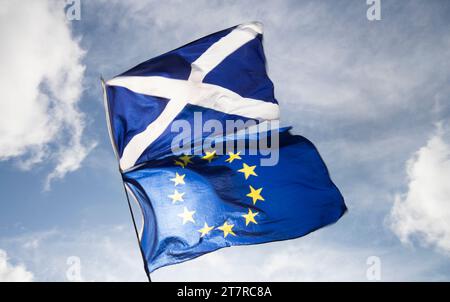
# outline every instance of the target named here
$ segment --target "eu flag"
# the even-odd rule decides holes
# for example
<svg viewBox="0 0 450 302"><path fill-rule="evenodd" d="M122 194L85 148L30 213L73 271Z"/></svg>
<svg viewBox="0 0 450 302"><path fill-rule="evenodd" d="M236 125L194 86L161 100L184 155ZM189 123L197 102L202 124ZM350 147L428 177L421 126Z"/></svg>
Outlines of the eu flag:
<svg viewBox="0 0 450 302"><path fill-rule="evenodd" d="M325 164L313 144L304 137L292 135L289 128L278 128L279 108L273 92L273 85L267 75L265 58L262 46L262 25L255 22L239 25L210 35L140 64L104 84L108 124L112 141L126 188L130 194L139 204L143 219L143 227L139 235L140 244L148 273L164 266L186 261L227 246L253 244L297 238L326 225L336 222L346 211L345 203L339 191L331 180ZM234 121L232 132L227 126Z"/></svg>

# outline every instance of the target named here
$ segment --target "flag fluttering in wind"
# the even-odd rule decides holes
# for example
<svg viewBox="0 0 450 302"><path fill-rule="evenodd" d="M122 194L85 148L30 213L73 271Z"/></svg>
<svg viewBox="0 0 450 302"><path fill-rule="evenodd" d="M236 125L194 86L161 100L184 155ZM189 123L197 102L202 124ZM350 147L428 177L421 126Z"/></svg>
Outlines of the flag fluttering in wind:
<svg viewBox="0 0 450 302"><path fill-rule="evenodd" d="M112 142L126 189L137 202L142 213L143 223L138 238L148 274L161 267L185 261L227 246L253 244L297 238L338 220L346 211L345 203L339 191L330 179L327 168L313 144L304 137L292 135L287 128L278 128L279 107L274 95L274 87L266 72L266 64L262 44L262 25L255 22L240 25L212 34L145 62L104 83L107 118Z"/></svg>

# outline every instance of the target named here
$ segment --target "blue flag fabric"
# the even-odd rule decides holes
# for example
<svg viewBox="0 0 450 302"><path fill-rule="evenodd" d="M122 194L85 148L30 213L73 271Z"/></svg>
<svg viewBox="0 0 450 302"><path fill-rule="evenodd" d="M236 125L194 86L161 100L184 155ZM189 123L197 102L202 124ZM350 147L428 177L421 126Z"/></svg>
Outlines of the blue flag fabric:
<svg viewBox="0 0 450 302"><path fill-rule="evenodd" d="M279 113L278 104L274 96L274 87L266 72L266 61L262 45L262 29L260 23L249 23L230 28L210 35L140 64L128 71L107 82L105 88L108 115L113 143L123 171L156 158L171 155L170 143L176 135L172 132L169 124L175 120L186 120L193 124L194 112L203 112L203 123L211 119L218 120L224 124L228 120L240 119L244 121L251 120L258 122L278 119ZM148 141L134 157L126 149L131 150L137 145L131 140L148 128L159 135L149 138ZM178 97L187 103L177 107ZM169 120L166 112L175 113Z"/></svg>
<svg viewBox="0 0 450 302"><path fill-rule="evenodd" d="M266 73L264 53L262 47L262 26L258 23L247 23L213 34L143 63L105 83L105 102L110 135L126 188L138 203L142 212L143 224L139 239L148 273L161 267L185 261L227 246L253 244L297 238L326 225L336 222L347 210L342 196L331 180L325 165L313 144L303 137L292 135L288 129L259 130L252 134L240 131L246 128L245 124L235 128L231 136L229 131L195 134L195 113L202 113L201 128L213 119L224 127L229 120L259 123L279 120L279 109L273 93L273 85ZM193 128L184 154L174 154L171 144L178 134L171 129L176 121L184 121ZM275 137L279 138L278 164L270 166L262 165L264 142ZM214 152L198 149L207 139L217 147ZM231 151L219 142L232 142L237 148Z"/></svg>
<svg viewBox="0 0 450 302"><path fill-rule="evenodd" d="M233 155L218 156L209 162L201 157L189 157L190 163L183 167L173 165L175 158L168 158L158 161L150 162L136 170L124 174L123 179L138 201L143 211L145 221L141 243L150 272L160 267L185 261L227 246L253 244L290 239L302 236L324 226L335 222L345 213L346 209L343 198L330 178L326 167L313 144L303 137L291 135L286 129L280 132L280 152L278 165L272 166L260 166L260 155L242 155L232 161ZM177 175L182 177L182 183L176 184ZM247 154L251 152L247 149L240 152ZM245 166L252 167L246 171Z"/></svg>

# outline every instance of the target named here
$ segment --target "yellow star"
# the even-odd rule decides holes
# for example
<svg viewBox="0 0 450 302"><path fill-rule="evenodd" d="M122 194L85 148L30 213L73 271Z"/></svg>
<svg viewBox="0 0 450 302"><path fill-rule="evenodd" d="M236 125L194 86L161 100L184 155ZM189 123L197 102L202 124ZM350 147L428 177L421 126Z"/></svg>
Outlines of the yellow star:
<svg viewBox="0 0 450 302"><path fill-rule="evenodd" d="M210 231L214 229L214 227L207 226L209 225L205 222L203 228L197 231L201 233L201 236L199 237L203 237L207 235Z"/></svg>
<svg viewBox="0 0 450 302"><path fill-rule="evenodd" d="M247 180L250 175L257 176L257 175L254 171L256 167L256 165L254 166L248 166L247 164L243 163L243 168L237 171L245 174L245 180L246 178Z"/></svg>
<svg viewBox="0 0 450 302"><path fill-rule="evenodd" d="M202 157L202 159L207 160L210 164L211 162L216 156L216 152L215 150L211 152L207 151L206 150L206 155Z"/></svg>
<svg viewBox="0 0 450 302"><path fill-rule="evenodd" d="M225 239L228 235L229 234L233 234L231 235L236 236L234 232L233 233L232 229L234 226L233 224L229 225L228 225L226 221L222 226L218 227L218 229L224 232L224 237Z"/></svg>
<svg viewBox="0 0 450 302"><path fill-rule="evenodd" d="M192 156L186 155L184 155L179 158L184 164L184 166L186 166L190 163L194 163L191 160Z"/></svg>
<svg viewBox="0 0 450 302"><path fill-rule="evenodd" d="M257 204L255 203L259 200L264 201L264 199L260 194L263 188L255 189L251 186L249 186L250 190L250 193L245 196L247 196L253 199L253 204Z"/></svg>
<svg viewBox="0 0 450 302"><path fill-rule="evenodd" d="M251 222L255 224L257 224L257 223L254 217L258 215L259 212L257 212L253 213L250 208L249 210L248 208L248 214L241 215L246 219L246 226Z"/></svg>
<svg viewBox="0 0 450 302"><path fill-rule="evenodd" d="M183 218L183 225L189 222L195 223L193 216L194 215L196 211L189 211L185 206L184 208L184 212L178 215L179 217Z"/></svg>
<svg viewBox="0 0 450 302"><path fill-rule="evenodd" d="M176 203L177 201L182 202L183 200L184 202L183 197L185 193L180 193L176 190L175 189L174 194L170 195L167 196L172 199L172 203Z"/></svg>
<svg viewBox="0 0 450 302"><path fill-rule="evenodd" d="M170 179L171 182L172 180L175 184L175 186L179 185L180 184L185 184L185 183L184 179L186 175L185 174L181 175L179 175L176 171L176 175L175 178Z"/></svg>
<svg viewBox="0 0 450 302"><path fill-rule="evenodd" d="M174 164L179 166L183 168L185 168L185 167L184 163L177 160L174 160Z"/></svg>
<svg viewBox="0 0 450 302"><path fill-rule="evenodd" d="M234 153L232 152L228 152L229 156L228 160L227 158L226 161L227 162L231 163L236 159L240 159L238 160L243 159L239 156L241 152Z"/></svg>

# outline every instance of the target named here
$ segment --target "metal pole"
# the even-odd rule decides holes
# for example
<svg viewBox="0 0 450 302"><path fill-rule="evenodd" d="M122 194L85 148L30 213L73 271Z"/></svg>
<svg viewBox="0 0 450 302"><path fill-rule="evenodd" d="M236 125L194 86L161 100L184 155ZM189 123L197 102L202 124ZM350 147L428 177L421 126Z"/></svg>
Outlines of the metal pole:
<svg viewBox="0 0 450 302"><path fill-rule="evenodd" d="M142 249L139 236L139 232L138 232L135 220L134 215L129 197L125 183L122 181L123 186L127 199L127 201L129 209L131 215L134 228L139 247L139 248L144 265L145 271L149 282L152 282L149 271L148 270L148 264Z"/></svg>
<svg viewBox="0 0 450 302"><path fill-rule="evenodd" d="M113 130L111 126L110 117L109 106L107 98L106 88L106 84L102 77L100 77L101 83L102 84L104 104L108 131L111 142L115 156L117 160L119 172L120 170L119 158L116 145L114 141L113 134ZM140 252L144 263L144 268L149 282L152 282L148 268L147 261L145 257L140 243L139 234L136 224L132 208L126 186L122 179L123 186L127 199L128 205L136 235L139 247Z"/></svg>

